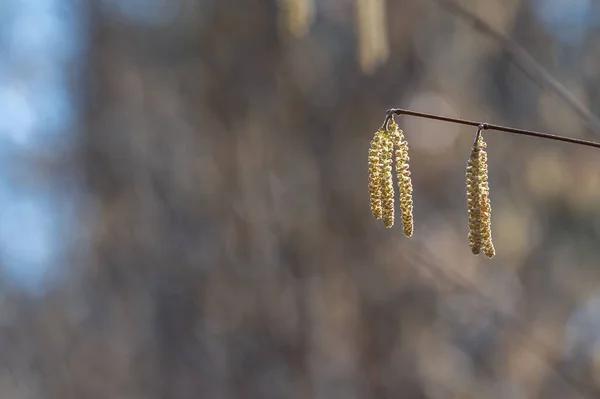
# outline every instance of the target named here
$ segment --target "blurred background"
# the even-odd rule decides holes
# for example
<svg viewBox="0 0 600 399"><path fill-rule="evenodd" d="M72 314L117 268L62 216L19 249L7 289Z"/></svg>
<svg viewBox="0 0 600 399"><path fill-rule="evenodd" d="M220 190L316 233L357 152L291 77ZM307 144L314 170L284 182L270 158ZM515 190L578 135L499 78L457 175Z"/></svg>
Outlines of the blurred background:
<svg viewBox="0 0 600 399"><path fill-rule="evenodd" d="M588 0L228 0L0 0L0 394L3 399L48 398L247 398L600 398L600 152L590 148L494 132L484 133L488 144L493 234L497 255L492 261L471 255L468 243L464 172L475 129L407 117L396 118L410 145L415 206L415 236L406 240L399 225L387 230L370 215L367 185L367 149L388 108L399 107L600 141L600 129L594 117L584 118L544 80L513 58L515 46L527 52L593 114L600 115L600 4ZM513 47L485 33L487 27L507 38ZM485 21L474 24L469 12Z"/></svg>

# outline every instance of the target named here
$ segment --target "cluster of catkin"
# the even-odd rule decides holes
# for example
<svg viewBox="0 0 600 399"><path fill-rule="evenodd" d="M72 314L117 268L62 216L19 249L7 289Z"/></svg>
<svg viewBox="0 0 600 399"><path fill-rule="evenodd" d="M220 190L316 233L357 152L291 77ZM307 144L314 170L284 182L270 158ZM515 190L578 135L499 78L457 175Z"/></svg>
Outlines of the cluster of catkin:
<svg viewBox="0 0 600 399"><path fill-rule="evenodd" d="M491 235L491 206L489 198L489 190L486 145L479 130L476 139L473 145L467 165L466 173L467 204L469 233L468 237L471 250L476 255L482 252L487 258L491 258L495 255L495 251Z"/></svg>
<svg viewBox="0 0 600 399"><path fill-rule="evenodd" d="M399 191L400 207L404 233L407 237L411 237L413 233L413 208L411 175L409 169L408 146L403 133L393 119L376 132L371 142L368 155L370 206L373 215L376 219L381 220L388 229L394 225L394 188L392 171L394 154ZM481 134L482 127L480 125L467 163L466 178L468 221L469 232L468 237L471 250L476 255L482 253L488 258L492 258L495 254L491 233L491 206L489 196L489 190L486 145Z"/></svg>
<svg viewBox="0 0 600 399"><path fill-rule="evenodd" d="M394 188L392 170L393 158L395 154L395 164L399 190L399 197L404 234L410 238L413 233L413 216L412 185L409 166L408 146L403 133L393 121L387 124L376 132L370 144L368 159L369 167L369 183L370 205L373 216L378 220L382 220L387 228L391 228L394 223Z"/></svg>

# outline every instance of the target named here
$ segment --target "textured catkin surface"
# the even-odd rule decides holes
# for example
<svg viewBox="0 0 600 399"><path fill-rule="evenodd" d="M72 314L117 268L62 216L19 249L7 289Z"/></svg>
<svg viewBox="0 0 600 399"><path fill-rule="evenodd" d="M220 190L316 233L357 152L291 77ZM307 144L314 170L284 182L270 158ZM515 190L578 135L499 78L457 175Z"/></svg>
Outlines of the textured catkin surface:
<svg viewBox="0 0 600 399"><path fill-rule="evenodd" d="M380 163L382 155L383 139L385 132L382 128L375 133L375 134L370 144L368 156L368 166L369 170L368 174L369 184L369 188L370 206L372 214L375 219L383 219L382 202L382 181L381 177L382 173Z"/></svg>
<svg viewBox="0 0 600 399"><path fill-rule="evenodd" d="M469 232L468 237L470 247L472 252L476 255L481 252L482 242L481 231L482 233L482 220L480 203L481 201L480 169L481 171L480 160L481 147L479 141L472 147L466 170L466 185L467 199L468 221Z"/></svg>
<svg viewBox="0 0 600 399"><path fill-rule="evenodd" d="M394 205L395 195L392 169L393 159L393 140L389 131L386 131L383 139L382 152L380 162L381 168L380 172L381 174L382 196L383 219L385 227L389 228L393 227L395 218L395 210Z"/></svg>
<svg viewBox="0 0 600 399"><path fill-rule="evenodd" d="M404 233L407 237L411 237L413 233L413 215L412 184L409 166L408 146L403 133L392 119L387 128L382 128L376 132L370 143L368 161L369 194L371 211L375 219L383 219L384 225L388 228L393 227L395 216L395 194L393 178L393 167L395 159L396 174L399 192L398 198L400 203L401 218Z"/></svg>
<svg viewBox="0 0 600 399"><path fill-rule="evenodd" d="M410 159L408 145L402 130L400 130L397 124L393 123L391 126L395 147L396 167L399 191L399 198L404 235L411 238L414 229L413 214L413 200L412 196L413 190L409 165Z"/></svg>
<svg viewBox="0 0 600 399"><path fill-rule="evenodd" d="M492 242L491 227L491 206L489 195L487 156L485 149L487 145L484 141L482 135L479 135L476 142L473 147L467 164L466 175L467 202L469 234L468 236L469 244L473 253L477 255L483 251L484 255L488 258L492 258L495 254L494 246Z"/></svg>
<svg viewBox="0 0 600 399"><path fill-rule="evenodd" d="M481 197L480 198L480 202L481 232L481 239L482 251L487 258L492 258L495 254L495 249L492 241L491 218L491 202L489 196L490 194L488 178L487 152L484 150L487 146L481 135L478 141L478 145L481 149L479 153L480 160L479 163L480 172L479 173L480 177L479 181Z"/></svg>

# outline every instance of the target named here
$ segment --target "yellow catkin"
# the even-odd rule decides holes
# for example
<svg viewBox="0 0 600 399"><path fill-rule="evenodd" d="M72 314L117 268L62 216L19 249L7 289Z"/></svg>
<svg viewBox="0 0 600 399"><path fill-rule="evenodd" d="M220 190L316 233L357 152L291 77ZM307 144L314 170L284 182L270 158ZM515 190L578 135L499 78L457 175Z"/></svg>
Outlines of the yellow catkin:
<svg viewBox="0 0 600 399"><path fill-rule="evenodd" d="M479 139L472 148L469 159L467 163L466 174L467 207L468 213L468 223L469 231L468 238L471 250L476 255L480 253L482 245L481 228L482 224L480 202L480 187L479 183L480 155Z"/></svg>
<svg viewBox="0 0 600 399"><path fill-rule="evenodd" d="M385 62L389 56L389 45L387 27L386 0L356 0L357 35L358 55L360 67L366 73L373 73L375 69Z"/></svg>
<svg viewBox="0 0 600 399"><path fill-rule="evenodd" d="M381 169L380 162L382 147L383 137L385 133L383 129L379 129L375 134L371 141L368 156L368 162L369 168L368 175L369 183L370 205L373 216L377 219L382 219L383 215L382 210L382 192Z"/></svg>
<svg viewBox="0 0 600 399"><path fill-rule="evenodd" d="M380 168L382 191L382 209L383 219L385 227L390 228L394 225L394 191L392 170L393 156L393 141L390 132L387 130L383 136L382 144L382 148L380 160Z"/></svg>
<svg viewBox="0 0 600 399"><path fill-rule="evenodd" d="M413 190L412 186L411 175L409 168L409 164L408 145L402 130L399 129L397 123L392 123L390 126L392 133L395 147L396 165L396 170L398 182L401 213L403 228L405 236L412 237L414 227L413 216L413 205L412 194Z"/></svg>
<svg viewBox="0 0 600 399"><path fill-rule="evenodd" d="M479 137L481 151L480 152L480 203L481 225L481 229L482 251L487 258L492 258L495 254L495 249L492 241L491 230L491 204L489 198L488 168L487 165L487 154L485 150L486 146L487 146L482 137Z"/></svg>
<svg viewBox="0 0 600 399"><path fill-rule="evenodd" d="M466 174L467 186L467 205L469 216L469 241L472 252L476 254L483 252L486 257L491 258L495 255L495 249L492 242L491 231L491 204L489 198L489 190L486 146L487 146L480 134L476 142L473 147L471 153L467 166Z"/></svg>

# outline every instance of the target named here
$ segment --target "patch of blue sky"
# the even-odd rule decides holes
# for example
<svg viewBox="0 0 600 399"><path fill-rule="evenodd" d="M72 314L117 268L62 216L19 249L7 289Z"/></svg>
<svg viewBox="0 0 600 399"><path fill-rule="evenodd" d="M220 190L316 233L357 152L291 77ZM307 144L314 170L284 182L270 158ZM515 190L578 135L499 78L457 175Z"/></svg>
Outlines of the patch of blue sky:
<svg viewBox="0 0 600 399"><path fill-rule="evenodd" d="M57 203L51 195L14 189L0 184L4 187L0 192L0 259L3 266L4 278L9 284L33 294L43 292L45 283L53 271L54 263L59 260L57 254L62 249L61 234L56 234L58 225L60 225L60 214L55 207Z"/></svg>
<svg viewBox="0 0 600 399"><path fill-rule="evenodd" d="M0 108L4 114L0 121L0 224L0 269L6 282L31 294L41 294L48 288L48 280L59 272L58 266L68 240L64 233L69 230L73 221L74 202L68 193L60 190L58 181L49 181L41 187L29 187L26 182L16 180L9 173L17 166L25 168L27 155L41 149L48 151L67 145L74 138L70 135L76 116L76 102L70 86L67 65L71 68L77 56L81 53L83 41L76 11L76 1L68 2L70 6L66 8L64 0L3 0L0 7L4 12L0 18L3 23L0 29Z"/></svg>
<svg viewBox="0 0 600 399"><path fill-rule="evenodd" d="M31 105L27 100L25 93L13 84L8 83L0 86L0 108L3 113L3 118L0 118L0 138L3 138L4 145L11 144L21 146L27 145L31 140L31 135L36 124L37 120L35 113ZM5 142L9 139L9 143Z"/></svg>
<svg viewBox="0 0 600 399"><path fill-rule="evenodd" d="M12 55L17 60L30 59L35 63L43 57L48 57L52 59L63 59L73 57L81 46L79 35L73 33L70 19L74 18L73 14L60 13L57 7L47 7L53 3L58 3L53 0L41 0L36 8L30 6L15 13L10 25L9 41Z"/></svg>
<svg viewBox="0 0 600 399"><path fill-rule="evenodd" d="M583 41L590 30L597 26L600 21L598 13L599 9L591 0L530 0L535 13L544 26L548 33L561 43L567 45L579 45Z"/></svg>
<svg viewBox="0 0 600 399"><path fill-rule="evenodd" d="M15 79L5 83L0 82L0 107L3 111L3 116L0 120L0 141L15 147L15 150L28 151L49 147L56 148L63 147L70 138L67 134L75 117L73 99L60 80Z"/></svg>
<svg viewBox="0 0 600 399"><path fill-rule="evenodd" d="M26 93L26 97L36 116L36 125L30 136L30 142L27 144L31 147L37 146L50 147L57 149L68 145L71 141L72 126L76 117L74 100L72 95L66 88L67 84L65 79L58 79L39 81L35 80L28 85Z"/></svg>

